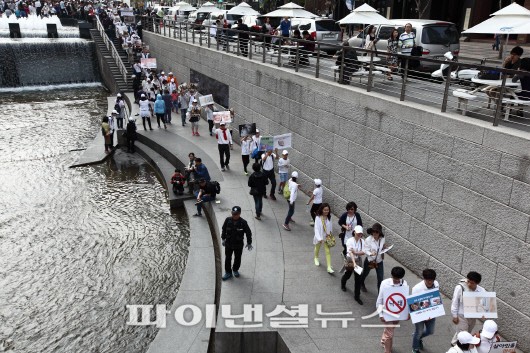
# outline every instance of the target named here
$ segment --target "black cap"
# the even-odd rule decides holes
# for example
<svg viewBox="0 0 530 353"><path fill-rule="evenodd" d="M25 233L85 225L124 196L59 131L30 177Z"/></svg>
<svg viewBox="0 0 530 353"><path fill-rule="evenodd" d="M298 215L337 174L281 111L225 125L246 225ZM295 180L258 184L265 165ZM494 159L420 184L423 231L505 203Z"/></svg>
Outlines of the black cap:
<svg viewBox="0 0 530 353"><path fill-rule="evenodd" d="M240 214L241 212L241 207L237 206L233 206L231 210L232 214Z"/></svg>

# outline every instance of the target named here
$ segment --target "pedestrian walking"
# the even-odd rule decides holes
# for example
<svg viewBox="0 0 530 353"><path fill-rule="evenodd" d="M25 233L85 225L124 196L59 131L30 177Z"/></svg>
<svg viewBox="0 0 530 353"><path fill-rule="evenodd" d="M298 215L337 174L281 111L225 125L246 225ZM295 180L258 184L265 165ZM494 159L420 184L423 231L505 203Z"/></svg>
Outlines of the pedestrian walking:
<svg viewBox="0 0 530 353"><path fill-rule="evenodd" d="M266 195L266 186L269 182L267 176L262 172L261 167L259 163L254 163L252 167L254 172L250 175L248 182L248 186L250 187L250 195L252 195L254 199L255 205L256 214L255 218L258 220L261 220L262 211L263 203L263 196Z"/></svg>
<svg viewBox="0 0 530 353"><path fill-rule="evenodd" d="M272 149L268 149L266 153L262 155L261 159L264 171L267 175L271 184L270 194L269 195L272 200L277 200L274 194L276 189L276 181L274 167L274 160L278 158L278 153L276 148L275 152L277 153L273 153ZM267 198L266 194L264 198Z"/></svg>
<svg viewBox="0 0 530 353"><path fill-rule="evenodd" d="M288 182L287 191L284 191L284 196L287 200L289 205L288 212L283 225L283 228L288 231L291 231L289 223L296 223L292 218L294 214L295 210L295 204L299 187L298 182L297 184L298 172L295 171L291 173L291 177Z"/></svg>
<svg viewBox="0 0 530 353"><path fill-rule="evenodd" d="M253 248L252 243L252 233L248 224L241 216L241 208L238 206L234 206L231 211L232 215L226 218L223 224L221 237L223 246L225 247L225 273L222 278L223 281L230 279L234 275L237 279L240 275L239 270L240 269L242 252L244 247L244 241L245 235L247 243L246 247L250 252ZM232 255L234 255L234 261L232 265Z"/></svg>
<svg viewBox="0 0 530 353"><path fill-rule="evenodd" d="M238 18L238 25L237 29L241 32L238 32L239 43L240 51L244 57L248 57L249 32L249 26L244 23L243 22L241 17L239 20Z"/></svg>
<svg viewBox="0 0 530 353"><path fill-rule="evenodd" d="M412 24L408 23L405 26L405 31L399 36L398 45L398 49L400 54L410 56L413 48L416 46L415 38L416 38L415 34L412 30ZM401 62L401 67L404 71L408 60L402 59Z"/></svg>
<svg viewBox="0 0 530 353"><path fill-rule="evenodd" d="M226 122L220 122L220 128L214 130L215 134L218 144L218 149L220 158L220 162L221 170L224 171L231 168L229 166L230 158L230 151L233 147L232 138L230 131L226 127Z"/></svg>
<svg viewBox="0 0 530 353"><path fill-rule="evenodd" d="M290 34L291 27L291 23L289 19L289 17L285 17L281 22L280 24L281 36L284 37L289 38Z"/></svg>
<svg viewBox="0 0 530 353"><path fill-rule="evenodd" d="M171 94L170 94L168 89L165 89L163 93L162 98L165 104L165 108L164 121L165 124L171 124L172 116L171 118L172 108L172 99Z"/></svg>
<svg viewBox="0 0 530 353"><path fill-rule="evenodd" d="M137 128L134 117L130 117L126 128L127 148L128 146L127 152L130 153L135 153L135 142L137 139Z"/></svg>
<svg viewBox="0 0 530 353"><path fill-rule="evenodd" d="M290 165L290 161L288 157L288 151L283 149L282 153L282 157L278 159L278 170L280 181L278 191L279 194L283 194L283 190L285 185L288 180L289 171Z"/></svg>
<svg viewBox="0 0 530 353"><path fill-rule="evenodd" d="M474 337L470 333L465 331L461 331L457 336L453 347L452 347L445 353L477 353L477 349L473 346L480 343L480 338Z"/></svg>
<svg viewBox="0 0 530 353"><path fill-rule="evenodd" d="M383 232L382 227L379 223L375 223L366 231L370 235L366 240L366 253L367 255L364 262L361 290L367 292L365 281L368 275L373 268L376 272L377 280L377 287L379 291L384 277L384 256L381 252L387 248Z"/></svg>
<svg viewBox="0 0 530 353"><path fill-rule="evenodd" d="M362 220L360 215L357 211L357 206L355 202L348 202L346 206L346 212L342 214L339 219L338 223L341 228L341 232L339 236L341 240L343 248L343 255L345 256L347 251L346 247L346 243L349 238L353 237L353 232L354 228L358 225L362 226Z"/></svg>
<svg viewBox="0 0 530 353"><path fill-rule="evenodd" d="M251 157L255 159L255 162L261 162L262 158L263 151L260 151L261 137L259 129L256 129L255 133L252 137L251 151L251 155L253 154L255 155Z"/></svg>
<svg viewBox="0 0 530 353"><path fill-rule="evenodd" d="M400 321L386 321L383 316L383 312L380 308L384 308L383 297L384 289L393 287L408 286L407 282L403 279L405 275L405 271L404 268L398 266L391 269L391 278L386 279L382 281L379 290L379 294L377 298L376 305L376 309L379 313L380 321L386 324L385 325L381 339L381 344L384 348L384 353L391 353L392 349L393 339L395 327Z"/></svg>
<svg viewBox="0 0 530 353"><path fill-rule="evenodd" d="M180 94L178 98L178 104L180 107L182 126L186 126L186 116L189 106L189 95L186 91L186 90L182 88L180 92Z"/></svg>
<svg viewBox="0 0 530 353"><path fill-rule="evenodd" d="M311 205L310 213L312 220L310 223L310 226L314 226L315 219L316 215L316 212L320 207L322 203L323 199L323 195L322 180L320 179L314 179L315 188L314 189L310 199L309 200L307 204L308 206L312 201L313 203L312 207Z"/></svg>
<svg viewBox="0 0 530 353"><path fill-rule="evenodd" d="M415 329L413 334L412 349L412 353L419 353L421 348L422 350L424 346L423 343L423 338L432 335L434 332L436 319L434 318L418 322L415 325ZM436 272L432 269L425 269L422 273L423 280L414 286L411 293L413 295L418 295L426 292L430 290L437 289L439 288L439 284L436 280Z"/></svg>
<svg viewBox="0 0 530 353"><path fill-rule="evenodd" d="M250 162L251 145L252 141L250 135L248 135L242 138L240 144L241 148L241 153L244 170L245 175L248 176L248 174L247 167Z"/></svg>
<svg viewBox="0 0 530 353"><path fill-rule="evenodd" d="M209 135L212 136L213 136L214 123L213 121L214 105L212 104L208 105L204 108L209 128Z"/></svg>
<svg viewBox="0 0 530 353"><path fill-rule="evenodd" d="M347 252L346 256L348 261L353 262L362 269L362 258L365 254L365 243L363 239L363 226L357 225L354 229L354 237L350 238L346 243ZM360 297L361 288L362 280L362 273L360 274L354 270L354 268L346 269L341 279L341 289L346 292L346 285L347 281L351 278L352 272L354 275L354 299L358 304L363 305L363 303Z"/></svg>
<svg viewBox="0 0 530 353"><path fill-rule="evenodd" d="M452 340L452 344L456 344L459 332L464 331L471 332L476 324L476 318L464 318L463 292L483 292L486 290L479 285L481 281L482 277L478 272L472 271L467 274L466 279L462 279L459 284L456 285L451 304L451 308L452 320L455 326L455 333Z"/></svg>
<svg viewBox="0 0 530 353"><path fill-rule="evenodd" d="M121 93L118 93L116 99L113 114L115 110L117 115L116 117L117 129L123 129L124 127L123 123L125 118L125 103L123 98L122 97Z"/></svg>
<svg viewBox="0 0 530 353"><path fill-rule="evenodd" d="M331 265L331 258L330 249L326 241L328 235L332 234L331 209L328 203L323 203L321 207L317 212L317 216L315 220L313 245L315 245L314 250L314 262L316 266L320 266L319 255L320 249L322 245L324 246L327 268L327 272L332 275L334 271Z"/></svg>
<svg viewBox="0 0 530 353"><path fill-rule="evenodd" d="M114 137L114 132L116 131L117 127L116 123L117 113L116 111L113 111L111 115L108 118L108 122L110 129L110 139L109 144L110 148L113 148L114 144L113 145Z"/></svg>
<svg viewBox="0 0 530 353"><path fill-rule="evenodd" d="M166 109L164 100L163 99L161 94L156 95L156 100L154 106L154 110L155 114L156 114L158 127L161 128L161 126L160 122L162 121L163 125L166 130L167 128L165 121L165 113Z"/></svg>
<svg viewBox="0 0 530 353"><path fill-rule="evenodd" d="M149 127L150 130L153 130L151 124L151 117L152 109L150 103L145 94L141 94L139 102L140 110L140 116L142 117L142 121L144 130L147 130L146 125L146 120L147 120Z"/></svg>
<svg viewBox="0 0 530 353"><path fill-rule="evenodd" d="M190 117L189 116L189 121L191 124L192 136L200 136L199 132L198 132L200 116L201 116L201 109L198 105L198 104L197 100L193 100L192 105L188 110Z"/></svg>

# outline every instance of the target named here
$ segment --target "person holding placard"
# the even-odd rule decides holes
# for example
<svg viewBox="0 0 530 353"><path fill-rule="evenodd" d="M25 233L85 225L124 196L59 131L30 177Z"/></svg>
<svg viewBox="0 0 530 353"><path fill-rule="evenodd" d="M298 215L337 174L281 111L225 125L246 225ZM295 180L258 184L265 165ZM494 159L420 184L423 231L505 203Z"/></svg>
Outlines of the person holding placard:
<svg viewBox="0 0 530 353"><path fill-rule="evenodd" d="M386 321L384 317L384 309L385 305L384 296L385 289L393 287L409 287L405 279L404 281L405 272L404 268L398 266L391 269L391 278L386 279L382 281L379 290L379 294L377 298L376 304L376 308L379 313L380 320L386 324L381 339L381 344L384 348L384 353L391 353L392 349L393 340L395 325L400 321Z"/></svg>
<svg viewBox="0 0 530 353"><path fill-rule="evenodd" d="M454 345L457 341L457 335L462 331L471 332L475 326L476 320L475 318L465 318L463 300L463 294L465 291L476 292L485 292L485 289L479 285L482 277L478 272L472 271L467 274L466 279L462 279L458 285L455 288L452 300L451 307L452 320L455 326L456 331L452 341Z"/></svg>
<svg viewBox="0 0 530 353"><path fill-rule="evenodd" d="M363 227L359 225L354 227L354 237L348 239L346 243L347 253L348 260L353 261L357 267L362 269L362 258L365 254L365 243L363 239ZM351 278L352 272L354 275L355 284L354 287L354 299L358 304L363 305L363 303L360 297L361 285L362 277L362 273L363 272L359 273L353 269L349 270L347 269L341 279L341 289L346 292L346 282Z"/></svg>
<svg viewBox="0 0 530 353"><path fill-rule="evenodd" d="M495 321L491 320L486 320L483 325L483 329L479 331L474 336L480 338L480 343L476 345L477 353L489 353L494 343L500 342L501 338L497 335L498 327Z"/></svg>
<svg viewBox="0 0 530 353"><path fill-rule="evenodd" d="M415 323L415 330L413 334L412 353L419 353L419 349L423 349L423 338L433 334L435 325L435 318L433 318L428 320ZM436 272L431 269L424 269L422 275L424 280L412 287L412 295L420 294L433 289L439 288L439 284L436 280Z"/></svg>

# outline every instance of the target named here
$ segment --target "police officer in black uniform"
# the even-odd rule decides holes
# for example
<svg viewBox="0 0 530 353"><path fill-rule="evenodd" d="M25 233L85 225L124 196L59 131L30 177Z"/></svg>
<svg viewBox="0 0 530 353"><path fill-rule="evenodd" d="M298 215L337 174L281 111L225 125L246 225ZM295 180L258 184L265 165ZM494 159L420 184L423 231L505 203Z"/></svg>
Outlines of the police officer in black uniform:
<svg viewBox="0 0 530 353"><path fill-rule="evenodd" d="M247 243L246 247L250 252L253 248L252 243L252 234L247 222L247 221L241 218L241 208L238 206L234 206L231 211L232 215L231 217L227 217L222 227L222 235L221 233L222 244L225 248L225 273L222 279L223 281L231 278L232 276L239 277L239 272L238 272L241 262L241 257L244 246L244 237L246 233ZM232 267L232 254L234 254L234 263Z"/></svg>

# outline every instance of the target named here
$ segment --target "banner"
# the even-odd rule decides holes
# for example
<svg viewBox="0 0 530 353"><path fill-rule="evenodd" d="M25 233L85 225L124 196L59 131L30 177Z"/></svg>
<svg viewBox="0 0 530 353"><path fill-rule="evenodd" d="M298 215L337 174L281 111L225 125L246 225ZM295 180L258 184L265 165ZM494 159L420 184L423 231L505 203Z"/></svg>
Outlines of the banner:
<svg viewBox="0 0 530 353"><path fill-rule="evenodd" d="M239 125L239 133L240 137L245 137L250 135L254 135L256 132L256 124L254 123L250 124L249 122L249 124L245 124Z"/></svg>
<svg viewBox="0 0 530 353"><path fill-rule="evenodd" d="M156 69L157 67L157 63L156 58L141 58L141 67L143 68L152 69Z"/></svg>
<svg viewBox="0 0 530 353"><path fill-rule="evenodd" d="M260 146L260 151L274 150L274 140L273 136L263 136L261 137Z"/></svg>
<svg viewBox="0 0 530 353"><path fill-rule="evenodd" d="M202 107L215 103L212 95L210 94L211 95L200 96L199 99L199 103L201 106Z"/></svg>
<svg viewBox="0 0 530 353"><path fill-rule="evenodd" d="M464 291L463 294L464 318L482 318L491 319L498 318L497 311L496 292L472 292Z"/></svg>
<svg viewBox="0 0 530 353"><path fill-rule="evenodd" d="M127 24L134 24L135 22L135 16L132 10L121 10L120 14L123 18L123 22Z"/></svg>
<svg viewBox="0 0 530 353"><path fill-rule="evenodd" d="M232 121L230 113L230 111L224 111L220 112L214 112L213 115L213 122L216 124L218 124L222 122L229 123L233 122ZM200 99L202 97L199 97L199 101Z"/></svg>
<svg viewBox="0 0 530 353"><path fill-rule="evenodd" d="M283 149L292 147L292 136L291 132L286 134L274 136L273 140L273 144L275 149Z"/></svg>
<svg viewBox="0 0 530 353"><path fill-rule="evenodd" d="M400 286L398 287L389 287L384 289L383 294L383 316L386 321L403 321L408 319L409 311L407 304L407 299L406 299L409 294L409 286Z"/></svg>
<svg viewBox="0 0 530 353"><path fill-rule="evenodd" d="M424 321L445 315L445 311L443 305L440 293L438 289L434 289L415 295L411 295L407 297L407 304L409 308L411 320L414 325L418 322Z"/></svg>
<svg viewBox="0 0 530 353"><path fill-rule="evenodd" d="M516 349L517 341L514 341L510 342L497 342L492 344L491 349L488 353L516 353Z"/></svg>

